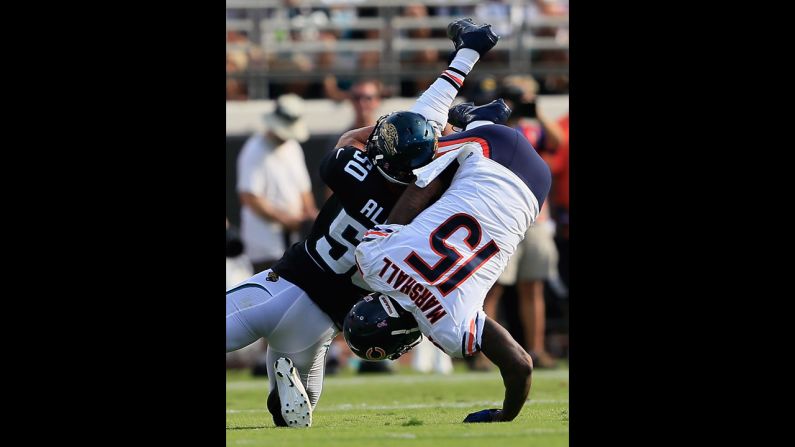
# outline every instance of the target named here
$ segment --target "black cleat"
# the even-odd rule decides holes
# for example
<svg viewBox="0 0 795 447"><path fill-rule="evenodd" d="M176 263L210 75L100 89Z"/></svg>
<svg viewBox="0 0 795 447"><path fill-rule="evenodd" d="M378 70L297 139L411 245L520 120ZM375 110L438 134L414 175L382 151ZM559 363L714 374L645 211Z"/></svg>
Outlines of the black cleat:
<svg viewBox="0 0 795 447"><path fill-rule="evenodd" d="M267 400L267 407L272 416L274 423L277 427L287 427L288 425L281 413L281 406L277 388L271 391Z"/></svg>
<svg viewBox="0 0 795 447"><path fill-rule="evenodd" d="M460 40L460 33L464 30L470 31L478 28L471 18L464 18L452 22L448 24L447 31L447 35L454 43L457 50L462 43Z"/></svg>
<svg viewBox="0 0 795 447"><path fill-rule="evenodd" d="M288 358L281 357L275 362L274 369L276 373L276 383L278 395L281 406L281 415L283 419L289 427L311 426L312 420L312 410L308 396L294 366L292 361ZM276 417L274 414L274 420L276 423Z"/></svg>
<svg viewBox="0 0 795 447"><path fill-rule="evenodd" d="M451 56L451 60L460 48L466 48L472 49L478 52L481 57L492 48L495 46L500 37L492 31L491 25L487 24L479 26L474 23L471 18L466 18L454 21L449 24L447 30L448 37L454 42L455 50Z"/></svg>

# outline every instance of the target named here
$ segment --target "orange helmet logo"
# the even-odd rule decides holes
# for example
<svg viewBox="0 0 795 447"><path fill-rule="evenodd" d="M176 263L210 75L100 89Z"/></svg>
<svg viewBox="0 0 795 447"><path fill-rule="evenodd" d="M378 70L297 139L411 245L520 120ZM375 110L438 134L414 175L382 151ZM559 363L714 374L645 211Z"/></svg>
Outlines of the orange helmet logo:
<svg viewBox="0 0 795 447"><path fill-rule="evenodd" d="M370 360L380 360L384 358L385 358L386 353L383 349L379 347L374 347L376 348L368 348L368 349L365 354L366 358ZM377 355L378 356L373 356L373 351L375 351Z"/></svg>

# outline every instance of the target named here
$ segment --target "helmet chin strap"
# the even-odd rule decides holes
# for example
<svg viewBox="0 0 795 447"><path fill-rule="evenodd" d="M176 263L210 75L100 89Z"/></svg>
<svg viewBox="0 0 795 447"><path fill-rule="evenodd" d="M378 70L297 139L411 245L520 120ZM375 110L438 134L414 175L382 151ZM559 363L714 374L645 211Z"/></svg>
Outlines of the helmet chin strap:
<svg viewBox="0 0 795 447"><path fill-rule="evenodd" d="M419 344L424 338L421 333L420 336L414 342L409 345L405 345L398 350L394 353L386 357L387 359L391 360L395 360L410 350L415 346Z"/></svg>

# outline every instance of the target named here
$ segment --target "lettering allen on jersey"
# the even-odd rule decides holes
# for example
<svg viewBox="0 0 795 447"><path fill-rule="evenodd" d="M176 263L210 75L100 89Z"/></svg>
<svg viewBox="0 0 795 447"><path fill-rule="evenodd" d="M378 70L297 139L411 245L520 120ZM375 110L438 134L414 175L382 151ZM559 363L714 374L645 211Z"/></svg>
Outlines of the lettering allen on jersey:
<svg viewBox="0 0 795 447"><path fill-rule="evenodd" d="M379 273L382 278L386 277L386 282L390 284L395 289L407 295L423 313L430 323L434 324L447 313L435 295L423 285L418 283L389 259L384 256L383 260L385 264Z"/></svg>
<svg viewBox="0 0 795 447"><path fill-rule="evenodd" d="M383 221L376 220L385 208L379 206L377 202L370 198L361 210L360 213L366 217L375 224L382 224L386 222L386 217L388 216L383 216Z"/></svg>

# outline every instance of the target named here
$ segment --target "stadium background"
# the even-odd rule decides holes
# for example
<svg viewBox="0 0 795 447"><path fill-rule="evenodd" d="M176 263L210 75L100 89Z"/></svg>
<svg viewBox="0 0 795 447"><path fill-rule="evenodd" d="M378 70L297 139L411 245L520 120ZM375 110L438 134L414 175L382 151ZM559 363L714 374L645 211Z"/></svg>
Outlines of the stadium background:
<svg viewBox="0 0 795 447"><path fill-rule="evenodd" d="M538 106L549 118L557 120L568 113L568 1L520 0L487 1L465 0L425 0L413 1L369 0L226 0L227 53L226 64L227 96L226 111L226 214L231 224L240 225L240 204L235 190L237 157L246 138L262 128L262 115L274 109L274 100L282 93L295 93L305 99L305 119L310 131L310 139L302 144L318 208L324 203L324 187L317 170L321 156L331 148L339 135L348 129L354 118L353 109L349 102L331 97L326 86L330 83L343 92L359 79L378 79L385 87L379 114L406 109L446 66L451 43L445 34L447 23L456 18L471 17L478 23L490 23L501 38L499 44L480 61L466 81L458 98L469 100L480 98L489 77L498 83L507 75L530 75L538 82ZM568 354L568 300L547 287L547 338L551 353L565 359ZM522 340L521 327L516 318L516 295L513 287L508 287L501 303L503 322L517 340ZM561 253L561 263L568 263L567 253Z"/></svg>

